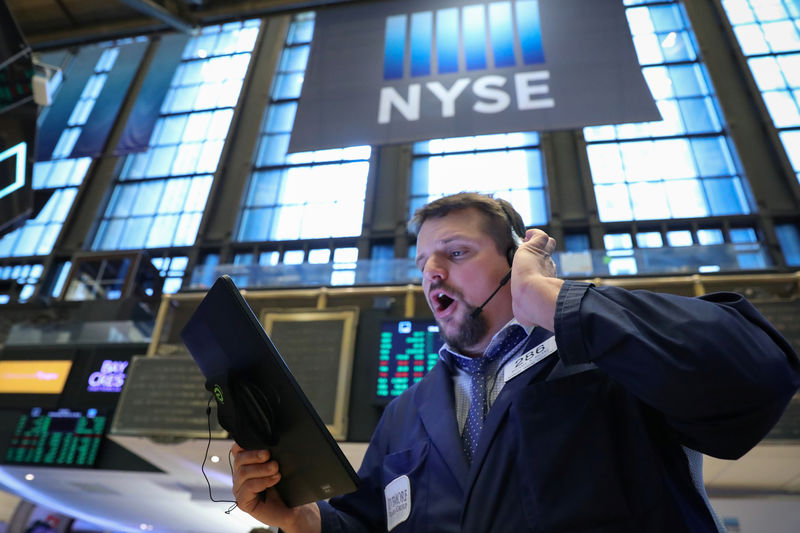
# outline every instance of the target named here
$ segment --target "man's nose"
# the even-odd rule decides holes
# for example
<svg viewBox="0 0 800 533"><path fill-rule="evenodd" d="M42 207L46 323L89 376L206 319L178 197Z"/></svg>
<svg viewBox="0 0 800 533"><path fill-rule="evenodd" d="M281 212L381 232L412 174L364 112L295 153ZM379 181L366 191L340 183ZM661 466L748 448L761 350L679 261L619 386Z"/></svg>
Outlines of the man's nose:
<svg viewBox="0 0 800 533"><path fill-rule="evenodd" d="M426 280L431 281L442 280L447 278L447 272L441 261L434 256L431 256L426 262L423 268L423 276Z"/></svg>

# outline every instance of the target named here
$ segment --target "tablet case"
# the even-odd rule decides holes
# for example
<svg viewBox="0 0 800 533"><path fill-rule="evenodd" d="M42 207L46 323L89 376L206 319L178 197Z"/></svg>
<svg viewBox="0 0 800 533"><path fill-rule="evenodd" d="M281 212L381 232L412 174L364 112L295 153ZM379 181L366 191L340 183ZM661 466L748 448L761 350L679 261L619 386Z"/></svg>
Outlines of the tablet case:
<svg viewBox="0 0 800 533"><path fill-rule="evenodd" d="M291 373L284 361L230 277L222 276L216 281L181 332L181 337L206 379L206 388L213 393L218 408L217 412L220 425L229 432L234 440L245 449L268 449L280 466L281 479L275 488L287 506L292 507L356 490L357 475Z"/></svg>

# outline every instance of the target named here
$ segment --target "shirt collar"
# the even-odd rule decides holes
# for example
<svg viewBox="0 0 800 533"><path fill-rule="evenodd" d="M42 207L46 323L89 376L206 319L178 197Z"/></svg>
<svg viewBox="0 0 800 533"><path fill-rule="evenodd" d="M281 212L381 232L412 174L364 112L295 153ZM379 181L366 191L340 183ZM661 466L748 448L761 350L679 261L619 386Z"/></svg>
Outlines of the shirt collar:
<svg viewBox="0 0 800 533"><path fill-rule="evenodd" d="M471 359L471 358L456 351L446 343L439 349L439 359L443 361L451 370L454 366L456 358ZM519 323L515 318L513 318L507 323L495 334L487 347L486 352L495 343L500 341L498 340L507 329L512 326L519 326L523 328L527 334L529 336L534 328L525 326Z"/></svg>

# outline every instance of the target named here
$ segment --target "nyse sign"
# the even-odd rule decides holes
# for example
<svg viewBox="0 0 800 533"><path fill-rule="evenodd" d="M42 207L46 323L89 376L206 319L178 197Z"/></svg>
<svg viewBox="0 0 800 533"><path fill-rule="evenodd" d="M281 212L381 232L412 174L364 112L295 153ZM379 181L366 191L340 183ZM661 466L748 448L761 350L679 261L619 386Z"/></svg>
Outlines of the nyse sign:
<svg viewBox="0 0 800 533"><path fill-rule="evenodd" d="M419 120L422 107L423 87L425 97L436 99L439 105L429 108L440 109L439 118L453 118L457 112L457 101L471 100L470 111L485 114L498 114L509 108L514 94L517 111L555 107L554 99L541 96L548 94L550 71L540 70L506 73L505 69L545 63L545 56L542 42L538 0L517 0L483 3L386 16L384 36L383 79L390 82L400 79L428 78L429 81L406 84L405 89L395 85L381 87L378 108L378 124L389 124L392 120L392 109L396 109L401 117L409 121ZM453 83L430 77L463 72L469 76L459 76ZM500 69L498 73L486 74L489 69Z"/></svg>
<svg viewBox="0 0 800 533"><path fill-rule="evenodd" d="M440 105L442 118L456 116L456 100L471 98L474 102L470 108L476 113L493 114L505 111L512 103L512 95L507 90L508 78L500 75L486 75L478 78L473 81L469 78L460 78L448 88L438 81L425 82L426 95L436 99ZM549 78L549 71L540 71L515 73L510 89L513 93L516 109L527 110L550 108L555 107L555 99L549 96L549 87L546 82ZM413 83L408 86L406 96L401 95L395 87L383 87L380 93L378 119L378 124L387 124L393 120L392 108L396 110L398 115L408 121L419 120L423 85L419 83ZM471 95L467 94L469 88Z"/></svg>
<svg viewBox="0 0 800 533"><path fill-rule="evenodd" d="M386 0L338 5L318 12L310 54L290 142L289 152L369 144L407 143L426 139L521 131L571 129L591 125L658 120L660 116L643 79L632 43L623 4L617 0Z"/></svg>

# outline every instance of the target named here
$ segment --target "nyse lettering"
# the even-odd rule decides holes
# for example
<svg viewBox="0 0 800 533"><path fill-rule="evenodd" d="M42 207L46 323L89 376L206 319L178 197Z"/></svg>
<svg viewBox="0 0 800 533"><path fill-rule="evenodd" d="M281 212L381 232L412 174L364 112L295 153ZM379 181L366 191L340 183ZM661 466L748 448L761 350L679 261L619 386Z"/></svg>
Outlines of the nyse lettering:
<svg viewBox="0 0 800 533"><path fill-rule="evenodd" d="M459 78L448 87L437 81L408 84L405 96L395 87L382 87L379 99L378 124L388 124L394 119L404 119L408 121L420 120L420 111L423 98L433 98L438 105L442 118L454 117L457 111L456 106L457 101L469 99L473 100L472 109L475 113L494 114L502 112L512 106L512 96L518 110L528 110L543 109L555 107L555 101L549 94L549 70L514 73L511 83L506 76L491 74L474 79L468 78Z"/></svg>

